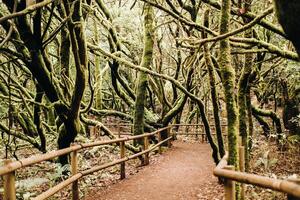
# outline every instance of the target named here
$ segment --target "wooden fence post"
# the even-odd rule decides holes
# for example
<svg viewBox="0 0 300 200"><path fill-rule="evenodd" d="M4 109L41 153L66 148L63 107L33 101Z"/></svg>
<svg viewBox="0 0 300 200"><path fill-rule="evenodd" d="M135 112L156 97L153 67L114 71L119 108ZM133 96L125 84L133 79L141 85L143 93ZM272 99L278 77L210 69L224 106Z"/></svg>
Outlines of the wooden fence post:
<svg viewBox="0 0 300 200"><path fill-rule="evenodd" d="M245 171L245 150L244 146L240 146L239 149L239 161L240 171L243 172ZM245 199L245 184L241 183L241 190L240 199L243 200Z"/></svg>
<svg viewBox="0 0 300 200"><path fill-rule="evenodd" d="M95 126L93 128L93 137L95 138L97 134L97 130L98 128L99 127ZM90 137L92 137L91 135Z"/></svg>
<svg viewBox="0 0 300 200"><path fill-rule="evenodd" d="M173 140L177 140L177 136L178 132L176 130L174 125L170 125L172 131L173 139Z"/></svg>
<svg viewBox="0 0 300 200"><path fill-rule="evenodd" d="M71 172L74 177L75 173L76 175L78 171L78 161L77 150L71 152ZM72 183L72 200L79 200L79 193L78 180L77 180ZM72 146L76 145L74 144L74 143L70 145Z"/></svg>
<svg viewBox="0 0 300 200"><path fill-rule="evenodd" d="M144 150L148 150L149 146L149 141L148 136L145 136L144 139ZM147 153L145 153L144 164L144 165L148 165L149 163L149 152Z"/></svg>
<svg viewBox="0 0 300 200"><path fill-rule="evenodd" d="M161 142L162 141L161 136L161 131L159 131L158 134L158 142ZM159 154L162 154L162 145L159 145L159 149L158 150Z"/></svg>
<svg viewBox="0 0 300 200"><path fill-rule="evenodd" d="M167 137L170 137L171 135L171 129L169 126L167 129ZM167 142L168 148L171 148L172 144L171 145L171 140L168 140Z"/></svg>
<svg viewBox="0 0 300 200"><path fill-rule="evenodd" d="M16 200L16 196L15 181L15 171L8 173L3 176L4 180L4 200ZM7 165L11 163L13 161L9 159L5 159L7 160L4 160L4 165Z"/></svg>
<svg viewBox="0 0 300 200"><path fill-rule="evenodd" d="M117 126L118 138L122 137L121 136L121 130L119 122L118 122Z"/></svg>
<svg viewBox="0 0 300 200"><path fill-rule="evenodd" d="M120 179L124 179L126 177L125 166L125 162L122 162L120 165ZM120 157L121 159L125 157L125 142L123 141L121 142L120 143Z"/></svg>
<svg viewBox="0 0 300 200"><path fill-rule="evenodd" d="M173 126L171 125L169 125L169 132L171 137L172 135L172 141L174 141L176 137L176 135L173 131Z"/></svg>
<svg viewBox="0 0 300 200"><path fill-rule="evenodd" d="M225 200L234 200L236 199L235 192L235 183L234 181L229 179L225 179L225 185L224 183L225 189ZM230 165L226 166L223 168L229 170L234 170L234 166Z"/></svg>
<svg viewBox="0 0 300 200"><path fill-rule="evenodd" d="M288 181L293 182L299 184L300 184L300 179L294 178L291 178L287 179ZM299 197L295 197L291 195L288 194L287 197L288 200L299 200Z"/></svg>
<svg viewBox="0 0 300 200"><path fill-rule="evenodd" d="M190 131L190 127L189 126L185 126L185 134L188 135Z"/></svg>

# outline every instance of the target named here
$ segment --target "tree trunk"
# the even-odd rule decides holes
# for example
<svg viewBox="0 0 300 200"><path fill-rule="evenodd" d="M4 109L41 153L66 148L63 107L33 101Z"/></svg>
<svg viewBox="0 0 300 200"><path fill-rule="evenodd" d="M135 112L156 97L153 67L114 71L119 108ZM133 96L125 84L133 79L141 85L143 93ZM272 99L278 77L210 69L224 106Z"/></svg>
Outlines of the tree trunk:
<svg viewBox="0 0 300 200"><path fill-rule="evenodd" d="M247 126L247 116L248 118L247 111L247 103L246 101L248 88L249 86L249 78L251 74L253 62L253 55L251 54L245 54L244 60L244 64L241 75L238 85L238 98L239 128L239 134L242 138L242 145L244 146L245 150L245 171L247 172L249 168L249 138ZM253 0L247 0L243 6L243 7L246 11L250 11L251 5L251 1ZM253 34L252 33L252 29L249 29L245 31L244 36L246 38L252 38ZM245 23L249 23L250 21L251 20L245 19L244 20Z"/></svg>
<svg viewBox="0 0 300 200"><path fill-rule="evenodd" d="M226 105L227 114L228 136L228 148L229 152L228 165L234 165L236 170L239 170L238 161L238 140L237 135L238 137L237 124L237 108L235 100L235 72L232 66L231 59L231 50L229 42L229 37L220 41L219 62L222 78L224 90ZM220 35L226 34L229 30L230 23L230 18L231 0L222 0L222 4L220 20Z"/></svg>
<svg viewBox="0 0 300 200"><path fill-rule="evenodd" d="M147 82L147 74L143 72L139 72L138 83L137 82L136 93L135 107L134 114L134 121L133 119L134 126L133 131L134 135L139 135L144 133L144 109L146 96ZM141 66L149 69L152 62L153 46L153 19L154 15L153 13L153 9L148 3L147 5L146 3L144 13L145 11L144 22L144 48ZM141 145L142 141L138 143Z"/></svg>
<svg viewBox="0 0 300 200"><path fill-rule="evenodd" d="M58 145L59 149L69 147L71 143L75 140L75 138L80 131L81 127L79 118L80 112L80 107L84 92L86 83L87 59L87 51L84 28L84 20L82 14L82 1L81 0L74 2L74 11L72 14L72 21L68 21L68 27L70 34L70 39L72 46L72 52L74 56L76 72L75 88L74 88L71 101L71 105L69 111L63 116L61 116L64 125L61 129L58 140ZM59 157L59 160L62 165L68 164L68 159L66 155ZM63 3L66 10L67 15L70 15L70 7L69 1L65 0Z"/></svg>

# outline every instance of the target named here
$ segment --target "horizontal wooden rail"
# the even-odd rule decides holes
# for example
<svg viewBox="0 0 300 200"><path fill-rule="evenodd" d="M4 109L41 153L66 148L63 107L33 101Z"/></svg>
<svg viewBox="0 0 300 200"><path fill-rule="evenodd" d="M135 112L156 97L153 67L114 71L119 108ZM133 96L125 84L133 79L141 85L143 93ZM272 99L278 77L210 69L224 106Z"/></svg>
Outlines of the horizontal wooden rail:
<svg viewBox="0 0 300 200"><path fill-rule="evenodd" d="M228 153L222 159L214 170L213 172L215 176L221 177L226 179L229 180L233 180L242 183L254 185L265 188L281 192L286 193L295 197L300 198L300 185L290 181L271 178L253 174L225 169L228 165L227 164Z"/></svg>
<svg viewBox="0 0 300 200"><path fill-rule="evenodd" d="M175 135L206 135L206 133L202 133L192 132L185 133L187 132L176 132ZM211 133L211 135L215 136L217 134L215 133ZM227 134L222 134L222 136L227 136Z"/></svg>
<svg viewBox="0 0 300 200"><path fill-rule="evenodd" d="M98 141L90 143L85 143L72 145L71 147L55 151L40 155L33 156L19 161L11 162L7 163L7 165L0 167L0 176L8 176L14 178L15 171L21 168L36 164L45 161L50 160L59 156L71 153L73 156L71 160L74 159L72 163L72 174L69 178L62 182L49 189L43 193L34 198L34 200L46 199L71 184L72 186L73 200L79 198L78 185L78 180L84 176L88 175L103 169L119 164L121 164L121 177L125 178L125 162L127 161L144 155L148 163L149 161L148 154L155 149L157 148L161 154L161 145L167 142L170 148L170 140L174 137L171 134L171 128L175 126L193 126L198 127L203 125L199 124L178 124L174 125L160 129L151 133L142 134L144 135L131 136L104 141ZM77 172L77 152L83 149L97 146L106 145L109 144L119 144L121 149L121 158L117 160L97 166L91 168L81 172ZM125 142L137 139L141 139L144 138L145 145L144 146L144 150L140 152L126 157L124 153L125 152L124 147ZM148 147L148 137L156 135L157 133L159 142L151 147ZM161 133L166 130L168 136L165 140L161 140ZM15 190L11 190L8 195L9 199L15 195ZM115 124L119 127L123 125L126 126L132 124ZM199 135L205 136L205 133L199 133ZM120 128L118 131L120 135Z"/></svg>
<svg viewBox="0 0 300 200"><path fill-rule="evenodd" d="M96 172L113 166L129 160L133 159L150 152L157 148L164 143L172 139L172 136L171 136L166 139L158 143L147 150L145 150L127 157L113 161L113 162L108 163L98 166L94 167L84 171L78 173L72 176L60 183L34 198L31 200L40 200L48 198L69 185L78 180L84 176L89 175Z"/></svg>
<svg viewBox="0 0 300 200"><path fill-rule="evenodd" d="M80 179L83 175L81 173L77 173L77 174L72 176L56 185L39 195L34 198L31 199L34 200L41 200L46 199L50 197L66 187L76 181Z"/></svg>
<svg viewBox="0 0 300 200"><path fill-rule="evenodd" d="M95 141L97 142L79 144L63 149L50 152L45 154L41 154L27 158L17 161L12 162L6 165L0 167L0 176L1 176L14 171L21 168L25 167L45 161L50 160L59 156L61 156L72 152L75 151L96 146L118 143L124 141L124 142L136 139L140 139L146 136L152 136L158 133L167 129L169 127L165 127L154 132L141 135L126 137L121 138L112 140L100 141Z"/></svg>
<svg viewBox="0 0 300 200"><path fill-rule="evenodd" d="M59 156L61 156L72 152L78 150L82 148L81 145L76 145L67 148L50 152L45 154L41 154L27 158L17 161L12 162L6 165L0 167L0 176L7 174L21 168L25 167L38 163L45 161L50 160Z"/></svg>
<svg viewBox="0 0 300 200"><path fill-rule="evenodd" d="M114 126L126 126L124 127L129 126L133 126L133 124L127 123L118 123L120 124L116 123L112 123L108 124L104 124L104 125L109 127ZM173 124L170 126L203 126L203 124ZM227 124L221 124L221 126L227 126ZM215 124L208 124L211 126L215 126Z"/></svg>
<svg viewBox="0 0 300 200"><path fill-rule="evenodd" d="M154 150L154 149L158 147L169 140L172 139L172 136L171 136L166 139L158 143L147 150L145 150L127 157L125 157L121 159L116 160L112 162L108 163L98 166L91 168L87 170L81 172L83 176L85 176L106 168L119 164L138 157L145 154L150 152Z"/></svg>
<svg viewBox="0 0 300 200"><path fill-rule="evenodd" d="M108 127L115 126L121 126L125 127L129 126L133 126L133 124L125 123L118 123L120 124L116 123L112 123L108 124L103 124Z"/></svg>
<svg viewBox="0 0 300 200"><path fill-rule="evenodd" d="M39 155L13 162L6 162L8 163L0 168L0 175L8 176L12 176L13 179L15 171L21 168L32 165L55 158L56 157L70 153L72 153L72 159L74 159L72 163L72 176L32 199L36 200L40 200L48 198L69 185L73 183L72 189L73 199L79 200L78 184L78 180L82 177L91 174L95 172L115 165L124 163L127 161L144 155L148 160L148 153L159 147L167 141L170 148L170 141L173 137L170 131L171 127L169 126L158 130L151 133L147 133L140 135L127 137L104 141L98 141L90 143L75 144L67 148L56 151L50 152L45 154ZM110 144L116 144L120 144L121 152L121 158L112 162L93 167L85 171L77 172L77 152L82 149L98 146ZM147 142L149 137L155 135L158 134L159 142L151 147L145 146L143 151L126 157L124 155L124 142L144 138L144 141ZM5 200L15 199L15 194L14 185L12 185L8 182L10 185L9 192ZM168 137L161 141L161 131L167 131ZM123 164L123 171L121 171L121 177L125 178L124 177L125 169Z"/></svg>
<svg viewBox="0 0 300 200"><path fill-rule="evenodd" d="M170 126L186 126L184 127L193 126L205 126L202 124L173 124ZM209 124L209 126L215 126L215 124ZM227 124L221 124L221 126L227 126Z"/></svg>

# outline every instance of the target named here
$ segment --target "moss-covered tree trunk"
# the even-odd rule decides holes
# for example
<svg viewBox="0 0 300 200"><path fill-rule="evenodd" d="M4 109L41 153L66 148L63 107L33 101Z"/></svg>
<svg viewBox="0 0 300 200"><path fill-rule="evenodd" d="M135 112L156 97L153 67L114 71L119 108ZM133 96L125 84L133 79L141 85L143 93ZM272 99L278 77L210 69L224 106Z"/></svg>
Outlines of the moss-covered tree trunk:
<svg viewBox="0 0 300 200"><path fill-rule="evenodd" d="M269 138L271 129L270 128L268 124L262 117L258 115L254 112L252 112L253 115L260 125L263 130L263 133L266 138Z"/></svg>
<svg viewBox="0 0 300 200"><path fill-rule="evenodd" d="M203 103L199 101L197 101L198 106L199 108L200 114L204 127L206 135L207 138L210 145L212 149L212 156L214 161L216 165L218 164L220 160L218 154L218 148L214 141L212 137L210 128L208 119L206 115L205 108Z"/></svg>
<svg viewBox="0 0 300 200"><path fill-rule="evenodd" d="M245 150L245 171L248 171L249 167L249 138L247 125L248 119L247 111L248 111L247 107L247 103L246 99L248 95L247 94L248 89L249 85L249 78L251 74L253 62L253 55L251 54L245 54L244 60L244 64L238 85L238 100L239 122L239 133L242 138L242 145L244 146ZM244 36L246 38L252 38L252 29L249 29L245 31ZM243 6L246 11L250 10L251 2L251 0L247 0L244 6ZM251 22L247 18L243 20L247 23Z"/></svg>
<svg viewBox="0 0 300 200"><path fill-rule="evenodd" d="M250 83L249 81L248 86L246 94L246 102L247 108L248 124L248 134L249 138L248 143L248 148L249 152L251 151L253 142L253 130L254 130L252 114L251 102Z"/></svg>
<svg viewBox="0 0 300 200"><path fill-rule="evenodd" d="M84 28L84 21L82 13L82 1L80 0L75 2L74 3L74 11L72 15L72 21L68 21L68 27L70 34L70 39L75 63L76 73L75 87L73 91L70 107L66 114L61 116L62 120L64 123L64 127L61 128L59 135L58 141L58 145L59 149L69 147L76 137L80 130L80 122L79 117L80 111L80 107L84 92L86 83L87 59L87 51ZM69 15L71 13L69 1L65 0L63 3L67 14ZM65 165L68 161L67 156L61 156L59 159L61 164Z"/></svg>
<svg viewBox="0 0 300 200"><path fill-rule="evenodd" d="M163 125L164 126L168 126L168 125L175 116L176 116L181 113L187 101L188 97L186 94L182 94L177 101L173 104L173 108L169 110L161 121ZM190 90L192 86L192 78L194 73L194 69L192 68L188 71L187 75L186 86L187 90ZM166 139L167 137L167 135L166 134L162 134L162 139Z"/></svg>
<svg viewBox="0 0 300 200"><path fill-rule="evenodd" d="M61 73L61 77L63 81L62 90L65 95L65 99L69 101L71 98L70 90L71 88L69 81L65 81L70 78L70 56L71 58L70 49L71 45L70 36L68 29L65 25L61 30L60 39L61 45L60 43L59 52L60 65ZM61 4L58 5L58 10L61 17L65 18L67 17L65 11L65 10Z"/></svg>
<svg viewBox="0 0 300 200"><path fill-rule="evenodd" d="M35 105L34 108L34 123L35 125L39 136L41 148L42 152L46 153L46 138L42 127L41 114L41 108L37 105ZM43 95L44 97L44 92L38 84L36 84L36 92L35 101L41 103L42 101Z"/></svg>
<svg viewBox="0 0 300 200"><path fill-rule="evenodd" d="M205 62L207 67L210 80L211 92L212 101L213 107L213 112L215 125L217 138L219 153L220 157L222 158L225 154L224 144L223 140L219 111L219 106L217 93L216 82L215 71L211 58L207 42L206 44L203 45ZM204 25L209 28L209 10L206 10L204 14ZM206 38L206 34L204 33L202 38Z"/></svg>
<svg viewBox="0 0 300 200"><path fill-rule="evenodd" d="M253 114L260 115L258 116L270 117L272 119L276 126L276 130L278 139L281 139L282 129L280 118L278 117L276 113L270 110L264 110L254 106L252 106L252 110Z"/></svg>
<svg viewBox="0 0 300 200"><path fill-rule="evenodd" d="M249 138L247 124L248 119L247 110L247 104L246 100L247 96L247 91L249 76L251 73L252 62L253 58L251 54L246 54L245 57L244 67L242 73L241 77L239 81L238 95L238 99L239 119L239 133L242 138L242 145L244 146L245 150L245 170L248 171L249 165L249 147L248 149ZM248 30L245 34L249 34L253 35L252 34L248 32L252 30Z"/></svg>
<svg viewBox="0 0 300 200"><path fill-rule="evenodd" d="M292 95L289 95L288 87L288 83L285 81L281 81L282 90L283 102L284 105L283 108L282 116L284 127L289 130L292 134L296 134L300 135L300 126L296 119L297 119L297 115L298 117L300 113L300 106L299 99L297 99L297 95L299 95L299 90L297 93L297 89Z"/></svg>
<svg viewBox="0 0 300 200"><path fill-rule="evenodd" d="M100 110L101 108L102 110L102 96L101 92L102 84L102 78L100 68L100 56L96 55L95 56L95 61L94 59L95 65L95 76L94 78L96 82L95 95L95 108ZM98 44L99 42L99 38L98 27L95 19L94 22L94 31L95 43Z"/></svg>
<svg viewBox="0 0 300 200"><path fill-rule="evenodd" d="M136 88L136 98L134 108L135 106L134 115L134 126L133 131L134 135L139 135L144 133L144 116L145 104L147 85L147 74L143 72L139 72ZM145 12L144 19L144 48L143 55L141 63L141 67L144 67L149 69L152 62L153 46L153 16L154 18L153 9L149 4L146 4L145 7L144 14Z"/></svg>
<svg viewBox="0 0 300 200"><path fill-rule="evenodd" d="M87 55L83 22L81 11L82 6L80 1L75 1L71 10L70 6L72 2L67 0L64 0L62 8L64 8L63 12L68 16L72 15L72 20L68 20L68 26L75 63L76 69L75 89L72 91L67 91L67 93L73 93L72 98L70 103L68 96L64 94L66 93L61 91L58 81L52 77L52 64L49 59L46 48L42 45L42 37L41 30L42 26L41 9L34 15L34 20L30 21L28 17L21 16L16 18L15 25L20 35L13 35L19 40L25 41L23 46L15 45L16 49L21 53L27 61L25 63L27 68L28 68L40 87L40 91L44 91L44 93L47 98L54 106L56 113L59 117L60 133L58 140L58 147L61 149L69 146L71 142L73 142L80 128L79 119L80 106L85 86L85 74L87 63ZM18 4L18 11L22 10L26 8L26 2L21 0ZM68 161L67 156L63 156L59 159L62 164L66 164ZM66 56L65 62L60 65L64 67L68 68L68 61L69 56ZM12 10L13 5L11 1L2 1ZM41 122L36 118L35 124L39 124ZM67 54L70 50L62 50L66 52L62 56ZM36 96L37 100L40 101L41 97ZM38 114L39 110L36 110L36 117ZM68 36L61 36L66 38L67 40ZM67 70L65 74L67 77Z"/></svg>
<svg viewBox="0 0 300 200"><path fill-rule="evenodd" d="M237 171L239 169L238 162L238 140L237 119L238 115L237 110L237 106L235 100L235 72L231 62L231 50L229 42L229 37L220 41L219 62L220 69L221 71L226 104L227 115L228 135L228 149L229 153L228 164L230 165L234 165ZM226 34L229 30L230 24L230 18L231 0L222 0L222 4L220 20L220 35Z"/></svg>

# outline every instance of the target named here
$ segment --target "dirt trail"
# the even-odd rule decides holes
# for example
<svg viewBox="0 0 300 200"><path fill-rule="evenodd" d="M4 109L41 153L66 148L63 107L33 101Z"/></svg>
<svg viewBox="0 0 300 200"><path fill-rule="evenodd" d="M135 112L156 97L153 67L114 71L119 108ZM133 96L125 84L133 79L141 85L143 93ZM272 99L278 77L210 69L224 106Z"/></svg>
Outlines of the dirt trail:
<svg viewBox="0 0 300 200"><path fill-rule="evenodd" d="M214 167L211 157L211 150L207 144L187 143L177 141L173 143L173 147L162 155L157 163L150 163L150 165L141 169L139 173L110 186L104 190L100 190L93 195L84 199L87 200L94 200L98 199L103 200L207 200L216 200L223 199L223 191L221 186L217 183L217 179L211 174Z"/></svg>

